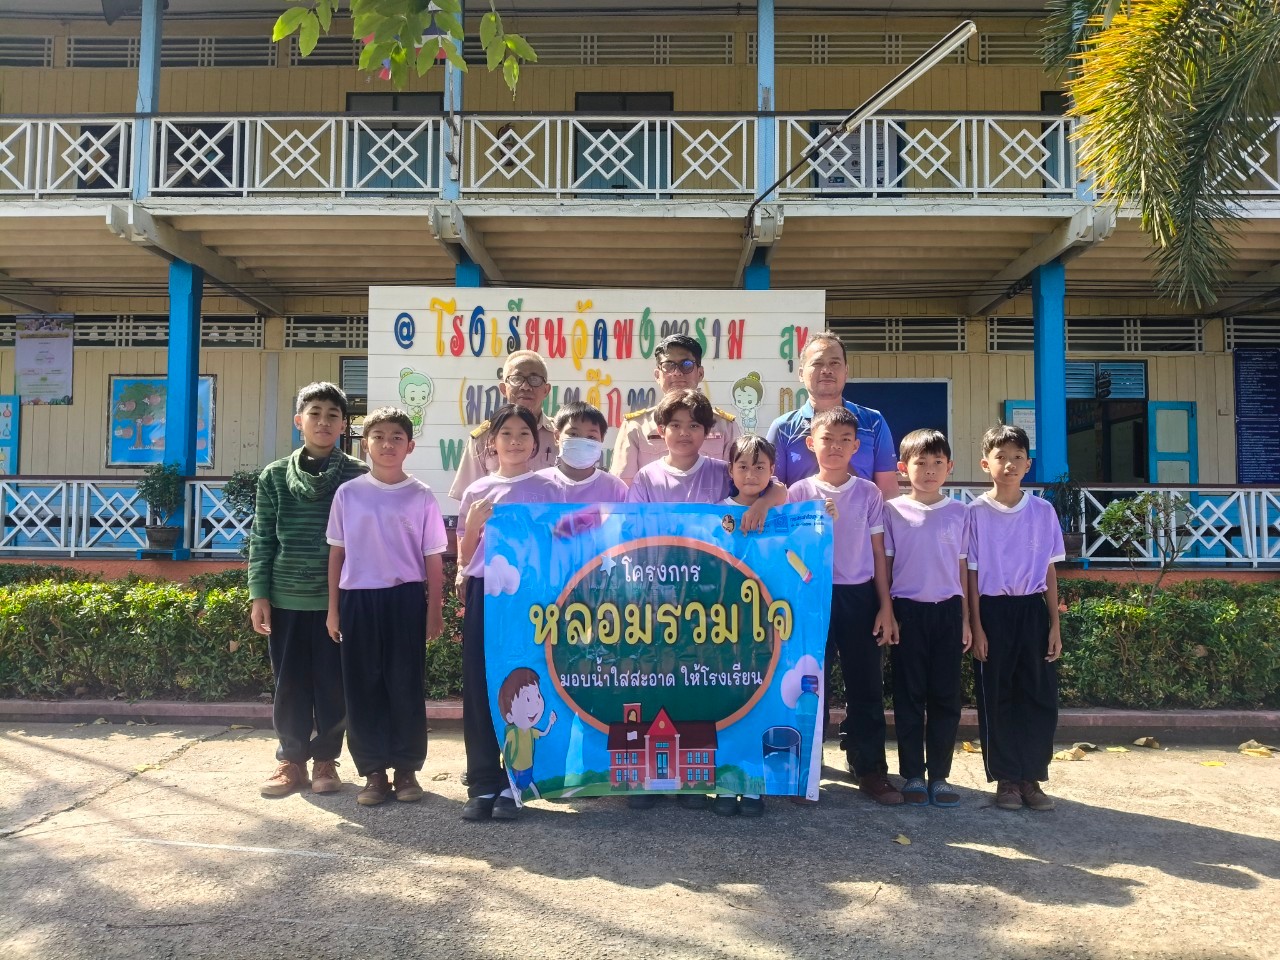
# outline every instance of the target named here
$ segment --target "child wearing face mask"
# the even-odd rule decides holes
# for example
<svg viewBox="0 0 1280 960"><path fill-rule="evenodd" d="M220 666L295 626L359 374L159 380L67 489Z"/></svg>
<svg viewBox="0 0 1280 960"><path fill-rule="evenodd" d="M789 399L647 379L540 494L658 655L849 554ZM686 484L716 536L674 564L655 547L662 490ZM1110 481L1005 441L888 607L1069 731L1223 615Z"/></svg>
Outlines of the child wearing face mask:
<svg viewBox="0 0 1280 960"><path fill-rule="evenodd" d="M554 419L554 428L559 449L555 466L538 471L538 475L551 480L562 492L566 503L618 503L626 501L628 489L623 481L600 468L604 437L608 427L607 419L596 407L583 402L574 402L561 407Z"/></svg>

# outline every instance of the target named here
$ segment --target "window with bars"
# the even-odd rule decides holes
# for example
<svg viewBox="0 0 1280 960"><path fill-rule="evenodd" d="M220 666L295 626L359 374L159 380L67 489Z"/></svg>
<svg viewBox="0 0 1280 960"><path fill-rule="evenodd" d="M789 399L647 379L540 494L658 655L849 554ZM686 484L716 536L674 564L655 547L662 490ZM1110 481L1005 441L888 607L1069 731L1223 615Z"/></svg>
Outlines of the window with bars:
<svg viewBox="0 0 1280 960"><path fill-rule="evenodd" d="M1225 323L1226 350L1232 350L1238 347L1273 347L1280 342L1280 318L1272 317L1229 317Z"/></svg>
<svg viewBox="0 0 1280 960"><path fill-rule="evenodd" d="M305 349L367 349L368 339L368 322L366 316L312 317L287 317L285 327L285 347Z"/></svg>
<svg viewBox="0 0 1280 960"><path fill-rule="evenodd" d="M53 60L53 38L41 36L0 36L0 66L11 67L51 67Z"/></svg>
<svg viewBox="0 0 1280 960"><path fill-rule="evenodd" d="M963 317L941 317L937 318L901 318L833 319L830 323L850 351L860 352L964 352L966 348L966 323Z"/></svg>
<svg viewBox="0 0 1280 960"><path fill-rule="evenodd" d="M1067 351L1077 353L1179 353L1204 352L1204 322L1202 318L1170 317L1083 318L1073 317L1066 320ZM992 317L987 319L987 347L989 352L1031 351L1033 347L1033 320L1026 318Z"/></svg>

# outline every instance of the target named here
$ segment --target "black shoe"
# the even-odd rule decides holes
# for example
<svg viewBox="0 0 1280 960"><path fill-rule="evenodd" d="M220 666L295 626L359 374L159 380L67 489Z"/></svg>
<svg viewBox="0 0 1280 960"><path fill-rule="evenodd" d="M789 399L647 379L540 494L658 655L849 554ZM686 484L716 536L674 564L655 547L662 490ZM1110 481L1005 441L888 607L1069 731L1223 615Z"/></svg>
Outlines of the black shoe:
<svg viewBox="0 0 1280 960"><path fill-rule="evenodd" d="M492 807L491 815L493 819L504 820L513 820L517 818L519 814L519 809L511 796L499 795L494 799Z"/></svg>
<svg viewBox="0 0 1280 960"><path fill-rule="evenodd" d="M491 796L487 797L480 796L467 799L461 814L461 819L469 821L489 820L493 815L496 797Z"/></svg>
<svg viewBox="0 0 1280 960"><path fill-rule="evenodd" d="M738 815L740 811L737 797L733 795L717 795L711 803L711 809L714 814L727 817Z"/></svg>
<svg viewBox="0 0 1280 960"><path fill-rule="evenodd" d="M765 803L763 797L743 797L740 802L739 806L741 815L747 817L758 817L763 815L765 808Z"/></svg>
<svg viewBox="0 0 1280 960"><path fill-rule="evenodd" d="M653 808L659 800L659 796L655 794L641 793L630 793L627 797L627 805L629 809L636 810L645 810Z"/></svg>
<svg viewBox="0 0 1280 960"><path fill-rule="evenodd" d="M677 800L678 804L685 809L696 810L707 810L712 803L706 794L679 794Z"/></svg>
<svg viewBox="0 0 1280 960"><path fill-rule="evenodd" d="M469 780L468 773L464 770L460 777L460 781L463 786L469 786Z"/></svg>

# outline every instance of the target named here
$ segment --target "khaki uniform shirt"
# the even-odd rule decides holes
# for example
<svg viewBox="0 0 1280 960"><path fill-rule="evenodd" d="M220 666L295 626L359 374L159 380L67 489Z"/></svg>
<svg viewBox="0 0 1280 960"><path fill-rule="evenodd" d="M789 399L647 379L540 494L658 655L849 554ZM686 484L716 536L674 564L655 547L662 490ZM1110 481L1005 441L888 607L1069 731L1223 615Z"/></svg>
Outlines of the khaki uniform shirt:
<svg viewBox="0 0 1280 960"><path fill-rule="evenodd" d="M668 450L656 424L655 407L627 414L616 440L610 472L630 485L637 472L643 467L665 456ZM730 448L741 434L741 428L733 415L715 407L716 421L709 432L701 449L702 455L727 461Z"/></svg>
<svg viewBox="0 0 1280 960"><path fill-rule="evenodd" d="M451 498L460 501L467 487L476 480L493 472L498 468L498 460L489 447L489 422L487 419L472 431L454 480L448 492ZM529 462L529 469L535 471L555 465L558 454L558 445L552 423L544 414L540 414L537 433L538 449Z"/></svg>

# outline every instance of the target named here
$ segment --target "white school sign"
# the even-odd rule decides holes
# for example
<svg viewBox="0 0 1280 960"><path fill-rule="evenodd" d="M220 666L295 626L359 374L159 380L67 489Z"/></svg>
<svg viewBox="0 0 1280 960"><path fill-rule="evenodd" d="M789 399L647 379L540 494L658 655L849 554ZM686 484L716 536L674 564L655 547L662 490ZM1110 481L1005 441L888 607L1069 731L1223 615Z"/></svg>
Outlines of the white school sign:
<svg viewBox="0 0 1280 960"><path fill-rule="evenodd" d="M435 490L446 515L458 507L446 494L469 436L502 402L497 386L505 357L517 349L533 349L546 359L552 388L544 409L549 416L567 401L582 400L599 407L610 423L606 458L626 414L657 403L653 349L669 333L686 333L704 345L704 390L714 405L737 416L745 432L765 433L773 419L803 403L806 395L798 379L798 357L809 335L826 327L824 290L783 291L397 287L369 288L368 385L369 409L390 404L407 410L414 419L417 446L405 466Z"/></svg>

